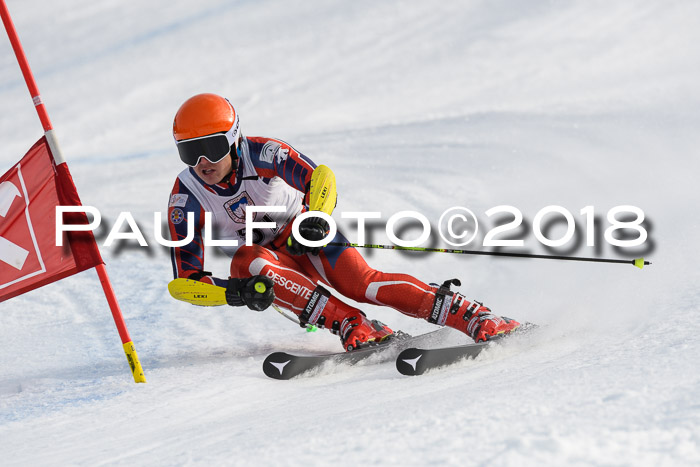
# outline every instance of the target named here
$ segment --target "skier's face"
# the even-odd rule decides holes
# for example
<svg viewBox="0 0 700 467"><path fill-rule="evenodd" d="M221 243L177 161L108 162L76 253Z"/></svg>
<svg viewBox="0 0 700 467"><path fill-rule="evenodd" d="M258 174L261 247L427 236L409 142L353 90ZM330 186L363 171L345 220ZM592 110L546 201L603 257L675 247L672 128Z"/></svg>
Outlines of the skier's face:
<svg viewBox="0 0 700 467"><path fill-rule="evenodd" d="M213 185L223 181L224 177L230 173L232 169L232 159L230 156L226 156L220 161L216 163L212 163L204 157L200 158L199 163L194 168L197 175L208 185Z"/></svg>

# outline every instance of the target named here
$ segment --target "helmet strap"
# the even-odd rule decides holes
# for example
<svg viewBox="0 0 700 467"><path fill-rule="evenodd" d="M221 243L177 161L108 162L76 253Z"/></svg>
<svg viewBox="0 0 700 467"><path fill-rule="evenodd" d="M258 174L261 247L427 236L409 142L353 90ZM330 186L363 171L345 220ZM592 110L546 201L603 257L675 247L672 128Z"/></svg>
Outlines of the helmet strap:
<svg viewBox="0 0 700 467"><path fill-rule="evenodd" d="M239 165L239 157L236 152L234 146L231 146L231 151L229 155L231 158L231 171L224 177L225 181L226 179L233 185L235 182L236 175L238 171ZM235 158L234 156L235 153Z"/></svg>
<svg viewBox="0 0 700 467"><path fill-rule="evenodd" d="M236 172L238 170L239 164L239 158L237 154L234 158L234 152L235 150L232 146L232 150L230 155L232 162L232 172Z"/></svg>

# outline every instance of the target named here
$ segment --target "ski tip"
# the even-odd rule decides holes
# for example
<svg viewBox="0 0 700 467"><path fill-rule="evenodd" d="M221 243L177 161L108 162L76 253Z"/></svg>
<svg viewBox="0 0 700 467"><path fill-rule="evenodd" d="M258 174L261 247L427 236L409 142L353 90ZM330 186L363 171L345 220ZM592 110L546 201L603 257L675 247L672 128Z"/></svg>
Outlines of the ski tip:
<svg viewBox="0 0 700 467"><path fill-rule="evenodd" d="M273 379L284 380L288 379L294 376L294 375L289 374L287 366L292 360L292 356L284 352L276 352L267 356L263 363L263 371L265 375Z"/></svg>
<svg viewBox="0 0 700 467"><path fill-rule="evenodd" d="M419 364L424 352L422 349L414 348L409 348L402 351L396 358L396 367L400 374L411 376L421 375L425 370L423 366Z"/></svg>

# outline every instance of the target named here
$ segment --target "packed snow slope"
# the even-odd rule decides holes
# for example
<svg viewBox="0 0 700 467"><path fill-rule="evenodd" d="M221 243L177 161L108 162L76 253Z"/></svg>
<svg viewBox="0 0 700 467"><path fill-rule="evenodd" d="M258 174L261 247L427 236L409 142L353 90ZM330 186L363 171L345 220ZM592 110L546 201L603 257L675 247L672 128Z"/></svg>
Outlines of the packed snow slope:
<svg viewBox="0 0 700 467"><path fill-rule="evenodd" d="M700 3L692 1L517 1L401 2L158 0L139 2L71 0L60 1L7 0L84 204L99 208L105 221L97 237L149 384L134 385L95 273L91 270L0 304L0 449L3 465L323 465L327 464L414 465L697 465L700 461L700 319L698 220L700 36ZM364 252L371 265L382 270L407 272L432 283L458 276L464 294L482 300L497 313L543 325L541 333L490 350L478 358L416 378L401 377L391 364L340 368L282 383L265 378L260 364L270 351L326 352L340 350L337 338L324 331L309 335L271 310L261 313L227 307L199 308L170 299L165 286L172 277L168 250L155 244L153 213L165 211L175 175L182 169L170 134L172 117L183 100L202 91L227 95L240 112L244 134L279 137L337 173L341 211L381 211L383 221L397 211L418 210L436 226L441 213L453 206L469 207L483 224L471 248L481 248L485 233L498 223L484 213L494 206L511 205L522 211L525 221L512 235L526 240L522 251L605 257L644 257L654 263L641 271L631 266L382 251ZM7 171L43 133L7 40L0 40L0 165ZM612 248L603 237L608 209L622 205L638 206L646 214L647 243L630 251ZM549 205L565 206L577 221L577 241L548 252L535 238L532 227L536 212ZM151 246L143 249L133 241L101 246L121 211L131 211ZM369 315L413 334L433 328L389 309L363 305ZM598 233L594 247L586 246L584 207L594 206ZM228 260L209 251L207 269L226 276ZM382 225L372 230L371 241L387 241ZM547 231L551 239L564 235L562 223ZM444 344L463 340L457 332L448 331ZM349 237L356 240L353 224L345 224ZM428 244L445 245L435 234Z"/></svg>

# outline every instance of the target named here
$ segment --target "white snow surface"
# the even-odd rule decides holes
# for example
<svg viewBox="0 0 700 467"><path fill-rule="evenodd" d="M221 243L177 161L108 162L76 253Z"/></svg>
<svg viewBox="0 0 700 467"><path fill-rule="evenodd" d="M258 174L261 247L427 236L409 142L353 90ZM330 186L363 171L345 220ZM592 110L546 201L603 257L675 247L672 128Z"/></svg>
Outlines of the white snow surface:
<svg viewBox="0 0 700 467"><path fill-rule="evenodd" d="M149 383L133 384L113 321L94 271L88 271L1 304L0 449L2 465L700 465L700 299L698 266L700 107L700 3L693 1L464 1L446 2L149 0L140 2L6 0L84 204L100 208L105 224L98 242ZM630 204L644 209L650 234L644 256L654 263L641 271L631 266L365 250L372 267L410 273L430 283L461 277L463 294L483 300L494 312L544 325L539 333L487 351L480 357L415 378L400 376L391 363L338 368L284 382L267 379L260 366L271 351L324 352L340 350L338 339L324 331L309 335L275 313L225 307L199 308L170 299L165 285L173 277L168 251L153 242L153 212L164 211L175 176L182 169L172 140L170 123L180 103L200 91L227 95L240 112L244 134L278 137L336 172L340 196L337 211L381 211L383 218L402 210L419 210L435 225L445 208L469 206L483 223L475 248L492 222L484 212L504 203L521 209L528 224L522 235L530 252L545 253L530 229L535 214L548 204L566 206L584 234L582 208L593 205L603 230L609 208ZM43 133L7 39L0 41L0 165L7 171ZM131 211L152 247L142 249L131 242L102 247L107 232L121 211ZM362 305L369 315L413 334L433 328L388 308ZM597 247L559 248L553 252L581 256L634 257L636 253L612 248L599 236ZM229 260L208 252L207 268L225 277ZM451 330L445 344L465 340ZM371 239L386 241L379 229Z"/></svg>

